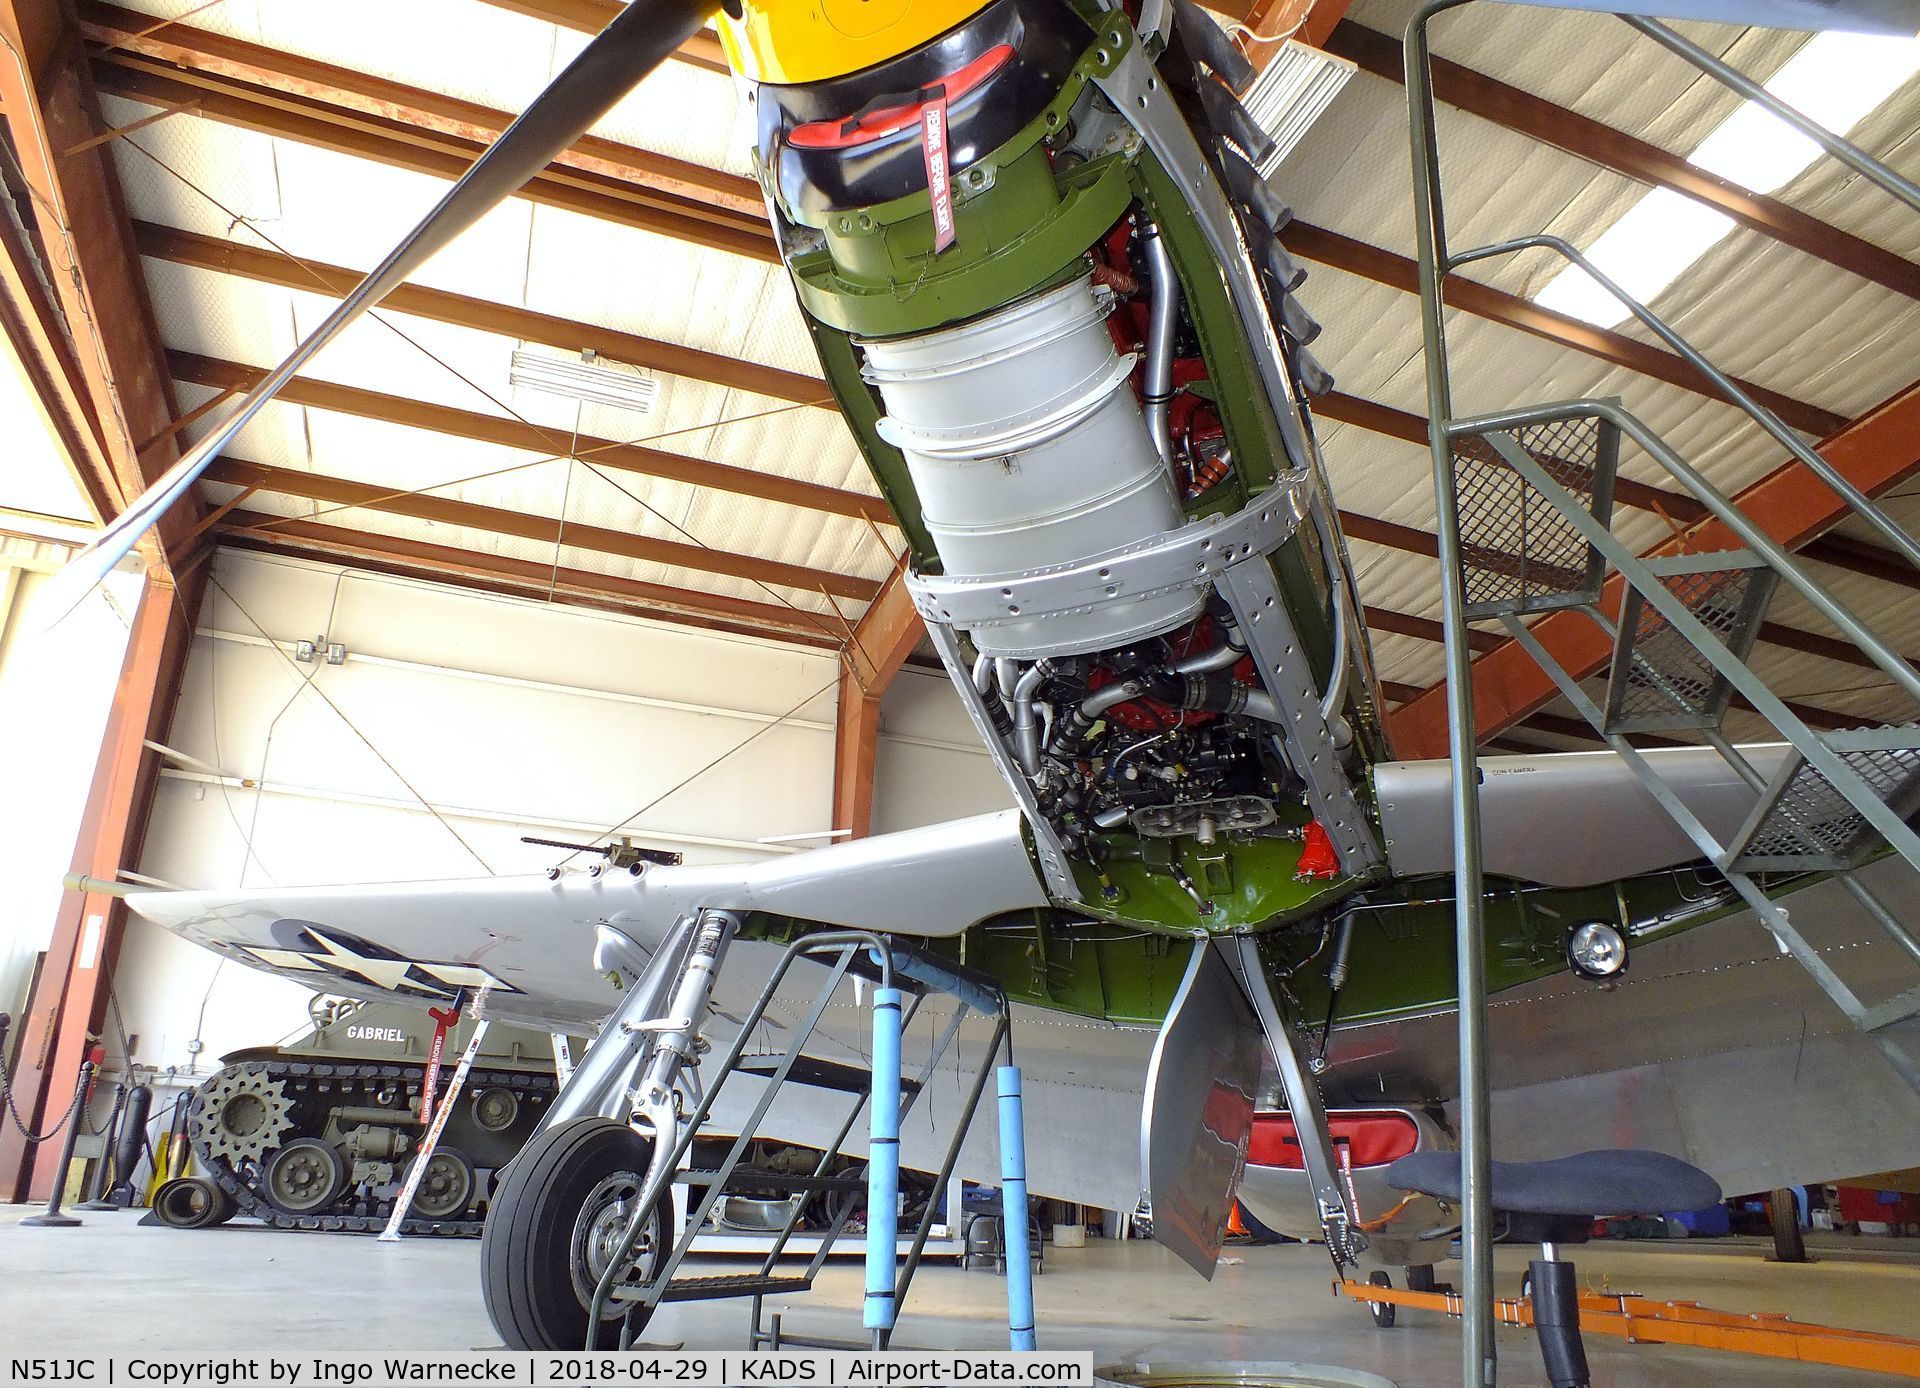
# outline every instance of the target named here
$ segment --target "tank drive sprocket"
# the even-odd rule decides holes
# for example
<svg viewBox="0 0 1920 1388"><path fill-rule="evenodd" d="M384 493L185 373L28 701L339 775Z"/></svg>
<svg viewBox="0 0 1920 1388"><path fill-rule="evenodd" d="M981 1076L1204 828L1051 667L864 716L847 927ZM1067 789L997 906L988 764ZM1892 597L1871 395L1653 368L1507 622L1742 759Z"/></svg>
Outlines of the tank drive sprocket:
<svg viewBox="0 0 1920 1388"><path fill-rule="evenodd" d="M228 1067L197 1091L189 1115L195 1147L237 1165L245 1161L261 1161L280 1147L292 1130L291 1103L283 1081L269 1074L265 1066L249 1064Z"/></svg>

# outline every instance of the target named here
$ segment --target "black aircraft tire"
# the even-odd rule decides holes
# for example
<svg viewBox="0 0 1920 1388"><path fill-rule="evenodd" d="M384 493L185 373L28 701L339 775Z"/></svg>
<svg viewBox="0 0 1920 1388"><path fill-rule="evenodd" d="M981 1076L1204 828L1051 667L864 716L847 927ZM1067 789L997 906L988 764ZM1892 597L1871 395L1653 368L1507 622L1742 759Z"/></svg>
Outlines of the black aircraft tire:
<svg viewBox="0 0 1920 1388"><path fill-rule="evenodd" d="M1397 1317L1397 1308L1393 1303L1383 1302L1370 1303L1370 1312L1377 1327L1381 1329L1390 1329L1395 1325ZM1376 1271L1371 1274L1368 1280L1371 1285L1378 1287L1391 1288L1391 1277L1384 1271Z"/></svg>
<svg viewBox="0 0 1920 1388"><path fill-rule="evenodd" d="M589 1115L552 1127L537 1135L517 1156L495 1195L483 1230L481 1253L483 1293L492 1323L509 1349L578 1351L587 1339L587 1301L576 1287L573 1259L577 1225L591 1196L627 1173L636 1187L644 1178L651 1156L651 1143L625 1125ZM651 1215L652 1248L663 1252L672 1241L671 1201L661 1200ZM604 1329L617 1324L626 1307L609 1306L599 1347L608 1347ZM645 1314L636 1308L633 1323L636 1330L644 1323Z"/></svg>
<svg viewBox="0 0 1920 1388"><path fill-rule="evenodd" d="M1804 1263L1808 1261L1803 1233L1799 1225L1798 1202L1791 1188L1773 1190L1769 1198L1769 1207L1775 1260L1784 1263Z"/></svg>

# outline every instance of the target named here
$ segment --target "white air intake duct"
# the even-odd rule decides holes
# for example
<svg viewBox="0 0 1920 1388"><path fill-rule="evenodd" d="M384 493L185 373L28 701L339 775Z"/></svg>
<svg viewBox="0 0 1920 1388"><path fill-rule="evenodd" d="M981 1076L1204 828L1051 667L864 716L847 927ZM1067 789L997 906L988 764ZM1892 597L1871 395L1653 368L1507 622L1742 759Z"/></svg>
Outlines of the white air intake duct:
<svg viewBox="0 0 1920 1388"><path fill-rule="evenodd" d="M1072 564L1179 527L1183 518L1173 477L1153 445L1128 380L1136 358L1118 356L1106 324L1112 297L1088 276L958 326L909 337L863 341L866 377L878 387L889 411L878 432L903 452L917 491L925 523L949 577L973 577L1017 573ZM984 654L1027 659L1100 650L1173 629L1199 615L1205 599L1201 588L1186 589L1031 622L1007 622L971 632Z"/></svg>

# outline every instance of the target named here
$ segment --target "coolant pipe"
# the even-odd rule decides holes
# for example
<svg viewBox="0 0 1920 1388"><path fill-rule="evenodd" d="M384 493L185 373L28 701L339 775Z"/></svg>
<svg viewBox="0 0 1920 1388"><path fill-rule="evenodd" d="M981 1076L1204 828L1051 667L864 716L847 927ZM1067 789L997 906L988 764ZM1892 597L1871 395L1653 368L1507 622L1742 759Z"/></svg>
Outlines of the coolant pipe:
<svg viewBox="0 0 1920 1388"><path fill-rule="evenodd" d="M1142 391L1145 422L1158 454L1170 471L1173 467L1173 454L1169 423L1169 406L1173 385L1173 361L1182 292L1159 229L1152 222L1143 220L1139 229L1152 280L1152 291Z"/></svg>
<svg viewBox="0 0 1920 1388"><path fill-rule="evenodd" d="M1041 748L1039 724L1033 698L1050 673L1045 661L1039 661L1025 670L1015 685L1013 700L1013 721L1017 756L1029 776L1038 776L1041 768Z"/></svg>
<svg viewBox="0 0 1920 1388"><path fill-rule="evenodd" d="M1010 1341L1012 1351L1033 1350L1037 1347L1033 1295L1021 1074L1018 1066L1009 1064L997 1068L1002 1203Z"/></svg>
<svg viewBox="0 0 1920 1388"><path fill-rule="evenodd" d="M901 1101L902 991L882 986L873 992L872 1090L870 1104L870 1151L868 1176L863 1327L872 1332L873 1348L884 1349L896 1319L895 1271L898 1258L898 1216L900 1165L899 1124Z"/></svg>
<svg viewBox="0 0 1920 1388"><path fill-rule="evenodd" d="M1238 662L1245 653L1244 648L1235 646L1229 642L1204 652L1189 656L1172 664L1169 668L1176 674L1181 675L1211 672L1229 668Z"/></svg>

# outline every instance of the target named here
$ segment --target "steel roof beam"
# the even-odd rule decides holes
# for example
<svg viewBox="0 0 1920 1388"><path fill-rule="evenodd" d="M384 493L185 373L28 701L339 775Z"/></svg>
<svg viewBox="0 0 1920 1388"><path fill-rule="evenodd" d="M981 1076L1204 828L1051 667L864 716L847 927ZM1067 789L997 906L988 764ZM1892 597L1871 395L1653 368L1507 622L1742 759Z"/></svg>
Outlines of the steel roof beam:
<svg viewBox="0 0 1920 1388"><path fill-rule="evenodd" d="M1433 62L1434 91L1440 101L1644 184L1666 188L1714 208L1743 226L1911 298L1920 298L1920 265L1808 215L1775 198L1758 195L1698 168L1683 157L1454 62L1437 58ZM1398 39L1343 19L1325 43L1326 51L1352 61L1368 72L1395 83L1404 83L1403 46Z"/></svg>
<svg viewBox="0 0 1920 1388"><path fill-rule="evenodd" d="M469 411L297 376L277 394L278 401L454 436L526 452L562 456L569 453L595 466L748 496L828 514L892 524L891 513L882 499L749 468L698 459L649 447L546 429L508 417ZM263 368L175 351L167 355L175 379L217 389L249 388L265 374Z"/></svg>
<svg viewBox="0 0 1920 1388"><path fill-rule="evenodd" d="M613 611L739 634L767 636L815 647L835 646L831 633L785 606L562 567L303 520L292 520L255 512L236 511L216 522L215 531L224 543L252 550L310 557L483 591Z"/></svg>
<svg viewBox="0 0 1920 1388"><path fill-rule="evenodd" d="M463 501L427 493L411 492L325 475L220 457L205 472L208 481L345 507L369 510L585 550L768 585L865 602L875 597L881 585L872 580L618 530Z"/></svg>
<svg viewBox="0 0 1920 1388"><path fill-rule="evenodd" d="M102 90L140 103L161 107L194 105L196 116L450 181L462 176L488 143L347 107L306 93L298 95L102 46L92 53L93 76ZM765 216L716 205L711 197L681 196L590 169L553 164L520 187L516 197L768 263L780 258Z"/></svg>
<svg viewBox="0 0 1920 1388"><path fill-rule="evenodd" d="M1681 357L1617 331L1602 328L1456 274L1444 281L1447 305L1720 402L1728 403L1707 379ZM1283 230L1281 241L1296 255L1376 283L1418 295L1418 265L1413 259L1324 228L1294 221ZM1736 377L1741 386L1794 428L1822 437L1846 425L1846 417Z"/></svg>
<svg viewBox="0 0 1920 1388"><path fill-rule="evenodd" d="M483 0L494 7L542 20L576 32L596 35L625 7L621 0ZM711 33L704 31L679 49L675 56L677 60L706 70L724 74L729 71L719 40Z"/></svg>
<svg viewBox="0 0 1920 1388"><path fill-rule="evenodd" d="M822 379L640 335L409 283L387 295L382 305L386 309L570 351L589 349L623 363L792 402L836 407ZM137 222L134 227L140 253L155 259L303 291L338 297L360 281L364 272L157 224Z"/></svg>
<svg viewBox="0 0 1920 1388"><path fill-rule="evenodd" d="M227 77L255 87L388 118L484 144L491 143L513 119L512 113L178 22L156 28L152 16L89 0L82 0L76 9L86 38L108 50L103 55L110 63L123 54L159 60L176 68ZM759 185L753 179L589 134L558 159L557 164L635 181L681 197L714 200L735 211L765 217Z"/></svg>
<svg viewBox="0 0 1920 1388"><path fill-rule="evenodd" d="M35 281L44 293L16 305L16 315L57 309L58 319L39 318L48 341L28 367L41 386L55 385L48 409L75 416L65 432L77 467L95 475L82 482L92 502L116 510L139 493L178 456L172 442L141 450L177 413L161 358L161 344L111 150L95 139L104 125L85 62L57 0L0 0L0 36L11 51L0 67L0 116L11 151L6 184L28 234L10 239L9 251L21 288ZM141 545L148 562L167 564L179 559L197 508L191 503L163 519L156 538Z"/></svg>

